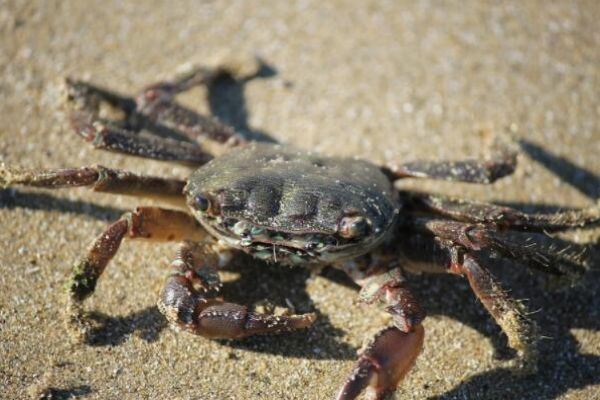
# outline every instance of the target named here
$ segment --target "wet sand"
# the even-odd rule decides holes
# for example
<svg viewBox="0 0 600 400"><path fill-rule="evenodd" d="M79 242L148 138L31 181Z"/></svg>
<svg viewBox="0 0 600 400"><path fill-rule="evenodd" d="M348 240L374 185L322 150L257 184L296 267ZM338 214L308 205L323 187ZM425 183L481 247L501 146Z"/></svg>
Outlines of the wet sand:
<svg viewBox="0 0 600 400"><path fill-rule="evenodd" d="M274 140L333 155L354 155L378 162L419 159L460 158L482 155L482 131L512 134L523 148L517 173L489 187L407 180L399 186L509 204L530 211L590 206L600 198L600 64L599 2L593 1L557 2L439 2L386 1L211 2L181 1L174 5L155 0L143 2L7 1L0 5L0 162L28 167L54 167L96 164L160 175L186 177L186 167L95 151L72 133L65 120L61 89L64 76L79 77L129 94L190 64L200 64L227 54L259 55L268 65L263 76L241 83L223 82L210 90L196 89L181 98L189 107L217 116L251 138ZM236 343L205 340L170 330L154 305L176 245L126 242L87 305L98 325L89 344L74 346L68 340L62 318L63 286L71 265L109 221L145 201L78 190L52 191L21 189L0 191L0 398L19 399L43 392L56 398L287 399L330 399L350 370L361 343L388 322L384 313L356 302L356 290L340 281L298 270L257 265L240 256L225 275L225 295L239 302L255 303L267 298L278 306L290 301L299 312L316 311L319 320L312 329L287 336L255 338ZM505 338L471 293L466 281L450 276L415 276L410 281L427 309L425 350L394 399L600 399L600 272L592 271L578 287L547 293L538 278L517 266L493 270L516 297L526 299L544 336L539 374L528 377L511 375ZM598 245L599 229L573 233L571 240Z"/></svg>

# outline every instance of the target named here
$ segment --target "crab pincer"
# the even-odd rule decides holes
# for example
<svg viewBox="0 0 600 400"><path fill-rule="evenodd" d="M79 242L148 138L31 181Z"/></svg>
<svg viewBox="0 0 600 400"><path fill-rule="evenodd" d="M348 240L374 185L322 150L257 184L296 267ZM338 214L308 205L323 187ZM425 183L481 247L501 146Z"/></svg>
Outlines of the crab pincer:
<svg viewBox="0 0 600 400"><path fill-rule="evenodd" d="M315 321L315 315L311 313L299 315L280 316L250 312L246 306L234 303L225 302L219 298L208 298L195 290L192 283L186 276L174 275L168 279L158 304L159 308L173 326L182 330L208 338L217 339L238 339L259 334L276 334L309 327Z"/></svg>
<svg viewBox="0 0 600 400"><path fill-rule="evenodd" d="M424 330L421 324L417 324L411 332L403 332L395 327L389 327L382 330L375 336L373 340L360 355L354 369L337 395L336 400L351 400L356 398L364 389L369 400L383 399L386 395L392 393L414 364L423 347Z"/></svg>

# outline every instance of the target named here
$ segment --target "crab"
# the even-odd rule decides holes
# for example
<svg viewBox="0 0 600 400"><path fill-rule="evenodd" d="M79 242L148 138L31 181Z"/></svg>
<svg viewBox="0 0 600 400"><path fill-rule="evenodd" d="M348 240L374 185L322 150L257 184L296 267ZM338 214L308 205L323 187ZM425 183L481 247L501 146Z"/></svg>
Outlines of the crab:
<svg viewBox="0 0 600 400"><path fill-rule="evenodd" d="M91 333L83 303L94 291L98 280L125 238L180 242L179 249L169 268L173 269L159 296L158 308L174 328L208 338L242 339L257 334L274 334L308 328L315 320L314 313L278 315L251 311L250 307L225 301L220 295L219 269L226 265L233 252L240 251L266 262L317 269L325 265L342 270L360 286L359 298L366 303L380 305L391 317L391 325L380 330L360 352L356 364L337 394L337 400L351 400L364 393L370 399L380 399L393 392L414 365L423 346L425 313L408 284L405 274L425 272L458 274L466 278L476 296L508 337L509 346L516 350L517 369L532 372L536 366L538 332L523 303L511 297L484 265L491 255L510 259L554 277L572 282L587 270L583 259L546 233L600 223L600 210L594 208L548 214L528 214L502 206L396 189L394 181L407 177L489 184L515 170L518 153L508 140L494 140L488 158L459 161L419 161L382 165L354 158L329 157L273 143L250 142L227 125L182 106L174 99L178 94L199 85L209 85L224 75L243 80L256 73L257 67L224 63L211 67L195 67L183 75L148 86L135 97L128 97L79 80L66 79L72 129L96 148L152 159L185 163L196 168L186 180L148 176L100 166L44 170L1 167L0 184L5 187L15 185L55 188L87 186L95 191L157 199L171 205L167 207L139 207L109 225L74 266L68 285L68 327L80 340ZM185 141L148 133L159 131L177 132Z"/></svg>

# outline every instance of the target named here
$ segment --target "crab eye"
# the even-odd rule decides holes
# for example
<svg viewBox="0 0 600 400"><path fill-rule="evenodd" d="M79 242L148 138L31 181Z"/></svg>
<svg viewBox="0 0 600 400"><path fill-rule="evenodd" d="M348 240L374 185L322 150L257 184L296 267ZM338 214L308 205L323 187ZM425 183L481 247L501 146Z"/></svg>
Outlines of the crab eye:
<svg viewBox="0 0 600 400"><path fill-rule="evenodd" d="M340 221L338 227L338 232L341 237L348 239L354 239L366 236L369 232L370 228L370 223L366 218L361 216L354 215L343 217Z"/></svg>
<svg viewBox="0 0 600 400"><path fill-rule="evenodd" d="M206 212L210 207L210 203L209 199L203 196L199 195L198 195L194 198L195 202L195 205L198 210L202 212Z"/></svg>

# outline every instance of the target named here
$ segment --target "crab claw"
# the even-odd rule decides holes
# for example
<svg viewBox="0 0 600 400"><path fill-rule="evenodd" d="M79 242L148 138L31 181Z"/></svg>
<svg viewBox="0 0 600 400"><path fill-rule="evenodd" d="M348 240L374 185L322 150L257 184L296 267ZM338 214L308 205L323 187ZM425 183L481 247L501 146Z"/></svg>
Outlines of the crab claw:
<svg viewBox="0 0 600 400"><path fill-rule="evenodd" d="M314 313L280 316L250 312L247 307L236 303L230 303L214 298L206 298L195 290L189 276L174 274L168 279L158 303L159 309L171 324L175 327L207 338L218 339L239 339L258 334L276 334L309 327L315 321L316 317Z"/></svg>
<svg viewBox="0 0 600 400"><path fill-rule="evenodd" d="M411 332L405 333L394 327L385 328L377 334L371 344L361 354L352 373L340 390L336 398L338 400L351 400L356 398L366 387L368 400L374 400L382 399L386 394L391 393L413 366L422 349L424 336L424 330L421 324L417 324Z"/></svg>

